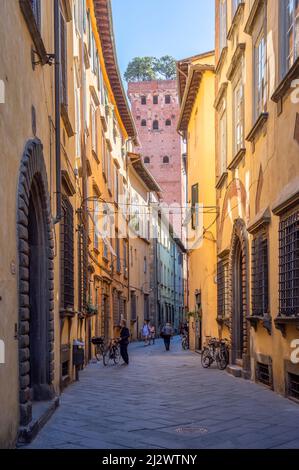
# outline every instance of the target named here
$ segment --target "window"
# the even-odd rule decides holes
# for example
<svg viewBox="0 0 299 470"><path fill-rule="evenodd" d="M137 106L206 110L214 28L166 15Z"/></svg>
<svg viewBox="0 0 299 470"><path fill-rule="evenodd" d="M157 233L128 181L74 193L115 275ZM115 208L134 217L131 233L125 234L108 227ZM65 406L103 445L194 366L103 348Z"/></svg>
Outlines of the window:
<svg viewBox="0 0 299 470"><path fill-rule="evenodd" d="M280 315L299 317L299 211L298 211L290 215L280 221L279 234L279 302L280 306L279 311Z"/></svg>
<svg viewBox="0 0 299 470"><path fill-rule="evenodd" d="M227 170L227 119L226 104L226 100L223 100L221 108L219 114L219 146L220 168L220 176L222 176Z"/></svg>
<svg viewBox="0 0 299 470"><path fill-rule="evenodd" d="M75 138L76 154L76 158L81 159L81 129L80 108L80 89L76 83L75 94L75 130L76 134Z"/></svg>
<svg viewBox="0 0 299 470"><path fill-rule="evenodd" d="M127 247L127 241L125 238L123 241L123 262L124 274L127 278L128 273L128 269L127 252L128 252Z"/></svg>
<svg viewBox="0 0 299 470"><path fill-rule="evenodd" d="M244 94L242 76L236 85L234 89L234 148L235 156L244 146Z"/></svg>
<svg viewBox="0 0 299 470"><path fill-rule="evenodd" d="M265 112L266 108L267 94L266 89L267 81L266 60L267 62L266 51L266 43L265 39L264 32L262 32L257 41L254 48L254 59L255 67L254 82L255 104L254 102L255 112L254 117L256 122L261 113Z"/></svg>
<svg viewBox="0 0 299 470"><path fill-rule="evenodd" d="M270 387L272 386L272 377L270 365L261 363L262 362L257 362L256 367L256 377L259 382L262 383L267 386Z"/></svg>
<svg viewBox="0 0 299 470"><path fill-rule="evenodd" d="M97 156L97 129L96 112L95 108L92 104L91 107L91 124L92 150L93 154Z"/></svg>
<svg viewBox="0 0 299 470"><path fill-rule="evenodd" d="M114 166L114 199L117 204L119 201L119 179L118 170L116 166Z"/></svg>
<svg viewBox="0 0 299 470"><path fill-rule="evenodd" d="M68 102L67 87L67 24L61 11L60 13L60 65L61 63L60 72L60 79L61 101L62 104L67 107Z"/></svg>
<svg viewBox="0 0 299 470"><path fill-rule="evenodd" d="M150 158L148 157L144 157L144 163L146 164L150 164Z"/></svg>
<svg viewBox="0 0 299 470"><path fill-rule="evenodd" d="M158 104L158 96L156 95L154 96L153 97L153 104L156 105Z"/></svg>
<svg viewBox="0 0 299 470"><path fill-rule="evenodd" d="M225 48L227 44L227 0L220 0L219 13L219 45L220 53L222 52L223 48Z"/></svg>
<svg viewBox="0 0 299 470"><path fill-rule="evenodd" d="M120 242L119 235L117 232L116 237L116 246L117 264L116 262L117 267L117 271L119 274L121 270L121 266L120 249Z"/></svg>
<svg viewBox="0 0 299 470"><path fill-rule="evenodd" d="M137 307L136 296L135 292L131 292L131 321L136 321L137 317Z"/></svg>
<svg viewBox="0 0 299 470"><path fill-rule="evenodd" d="M282 30L283 34L283 75L287 73L288 71L299 57L299 0L282 0L282 6L283 10L282 14L283 22L283 26Z"/></svg>
<svg viewBox="0 0 299 470"><path fill-rule="evenodd" d="M60 271L61 293L61 307L65 309L74 308L74 219L73 208L69 200L66 196L62 196L62 220L60 226Z"/></svg>
<svg viewBox="0 0 299 470"><path fill-rule="evenodd" d="M141 103L142 105L146 105L147 103L146 96L141 96Z"/></svg>
<svg viewBox="0 0 299 470"><path fill-rule="evenodd" d="M170 95L166 95L165 98L165 104L170 104L171 102L171 96Z"/></svg>
<svg viewBox="0 0 299 470"><path fill-rule="evenodd" d="M147 272L147 259L145 255L144 260L144 274L148 273Z"/></svg>
<svg viewBox="0 0 299 470"><path fill-rule="evenodd" d="M229 302L228 295L229 291L228 278L228 265L229 267L228 259L224 260L220 260L217 265L217 317L223 319L228 316L229 310Z"/></svg>
<svg viewBox="0 0 299 470"><path fill-rule="evenodd" d="M198 225L198 212L199 192L199 186L200 185L196 184L192 186L191 191L192 205L191 210L191 214L192 218L191 223L192 229L195 230Z"/></svg>
<svg viewBox="0 0 299 470"><path fill-rule="evenodd" d="M268 276L268 239L263 235L259 235L253 239L252 246L252 314L256 316L263 316L269 312L269 299Z"/></svg>
<svg viewBox="0 0 299 470"><path fill-rule="evenodd" d="M171 120L169 119L167 119L165 125L167 126L171 126Z"/></svg>
<svg viewBox="0 0 299 470"><path fill-rule="evenodd" d="M113 292L113 321L115 326L120 324L121 317L120 316L120 296L116 289L114 289Z"/></svg>
<svg viewBox="0 0 299 470"><path fill-rule="evenodd" d="M299 400L299 376L298 374L290 373L289 371L288 376L288 384L287 382L288 388L288 396L297 399L295 400Z"/></svg>
<svg viewBox="0 0 299 470"><path fill-rule="evenodd" d="M147 123L147 122L144 118L141 122L141 126L144 127L146 127Z"/></svg>
<svg viewBox="0 0 299 470"><path fill-rule="evenodd" d="M106 142L105 135L102 131L102 172L106 181L107 181L107 168L108 152Z"/></svg>
<svg viewBox="0 0 299 470"><path fill-rule="evenodd" d="M164 156L163 159L163 164L169 164L169 157L168 156Z"/></svg>
<svg viewBox="0 0 299 470"><path fill-rule="evenodd" d="M99 235L98 228L100 212L100 205L98 200L94 200L94 247L97 251L99 248Z"/></svg>
<svg viewBox="0 0 299 470"><path fill-rule="evenodd" d="M38 29L42 28L41 27L41 1L39 0L30 0L31 5L32 9Z"/></svg>
<svg viewBox="0 0 299 470"><path fill-rule="evenodd" d="M159 124L158 120L154 120L153 123L153 130L159 130Z"/></svg>

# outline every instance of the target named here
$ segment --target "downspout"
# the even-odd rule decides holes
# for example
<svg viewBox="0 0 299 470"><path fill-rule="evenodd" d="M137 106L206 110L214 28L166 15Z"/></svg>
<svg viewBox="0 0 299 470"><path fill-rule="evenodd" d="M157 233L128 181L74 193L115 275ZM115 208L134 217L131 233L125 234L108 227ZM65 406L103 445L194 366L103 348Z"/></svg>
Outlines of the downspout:
<svg viewBox="0 0 299 470"><path fill-rule="evenodd" d="M61 101L60 92L60 13L59 0L54 0L54 31L55 75L55 147L56 169L56 216L53 221L54 225L60 222L62 217L61 198L61 150L60 145L61 139L60 116L60 105Z"/></svg>

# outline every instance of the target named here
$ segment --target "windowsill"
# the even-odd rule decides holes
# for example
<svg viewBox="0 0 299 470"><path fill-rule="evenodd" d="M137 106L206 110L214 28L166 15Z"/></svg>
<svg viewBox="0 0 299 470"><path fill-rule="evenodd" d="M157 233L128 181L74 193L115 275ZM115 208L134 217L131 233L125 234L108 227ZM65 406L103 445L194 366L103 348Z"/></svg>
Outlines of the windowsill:
<svg viewBox="0 0 299 470"><path fill-rule="evenodd" d="M272 320L270 315L264 314L260 314L262 315L251 315L246 317L250 324L254 329L256 331L259 324L261 324L267 331L270 336L272 332Z"/></svg>
<svg viewBox="0 0 299 470"><path fill-rule="evenodd" d="M272 207L272 211L275 215L280 216L292 208L296 206L299 202L299 177L297 176L284 187L278 196L277 200L275 202Z"/></svg>
<svg viewBox="0 0 299 470"><path fill-rule="evenodd" d="M236 169L244 157L246 153L246 149L245 148L241 148L237 153L227 168L231 171Z"/></svg>
<svg viewBox="0 0 299 470"><path fill-rule="evenodd" d="M224 47L223 47L219 58L217 64L215 71L217 75L220 71L224 62L228 52L228 47L226 46Z"/></svg>
<svg viewBox="0 0 299 470"><path fill-rule="evenodd" d="M30 0L19 0L20 7L28 28L35 47L35 51L38 55L41 61L41 64L44 65L48 63L48 58L45 46L39 29L35 19Z"/></svg>
<svg viewBox="0 0 299 470"><path fill-rule="evenodd" d="M299 67L299 56L291 68L279 84L271 98L275 103L277 103L289 92L291 88L291 84L293 80L298 79Z"/></svg>
<svg viewBox="0 0 299 470"><path fill-rule="evenodd" d="M74 136L74 130L73 130L71 122L69 118L67 107L68 106L63 103L61 103L61 117L63 121L67 134L69 138Z"/></svg>
<svg viewBox="0 0 299 470"><path fill-rule="evenodd" d="M250 13L247 22L245 26L244 31L246 34L251 35L254 27L255 22L259 13L264 6L264 0L263 1L259 0L255 0L250 10Z"/></svg>
<svg viewBox="0 0 299 470"><path fill-rule="evenodd" d="M99 165L100 161L99 159L96 151L92 150L92 154L94 158Z"/></svg>
<svg viewBox="0 0 299 470"><path fill-rule="evenodd" d="M263 128L265 123L267 122L269 115L267 112L264 112L260 114L254 125L245 140L252 143Z"/></svg>
<svg viewBox="0 0 299 470"><path fill-rule="evenodd" d="M241 1L243 2L240 2L232 19L231 27L230 28L227 35L227 39L230 40L231 40L234 33L234 31L237 27L239 23L241 16L244 10L245 5L245 1Z"/></svg>
<svg viewBox="0 0 299 470"><path fill-rule="evenodd" d="M228 172L223 172L221 176L218 179L216 183L216 189L221 189L226 180L228 176Z"/></svg>
<svg viewBox="0 0 299 470"><path fill-rule="evenodd" d="M253 219L249 221L249 226L248 224L247 231L251 234L253 234L264 228L270 224L271 220L271 213L269 207L267 207L267 208L260 211Z"/></svg>
<svg viewBox="0 0 299 470"><path fill-rule="evenodd" d="M76 314L77 312L73 309L69 309L61 308L60 311L60 318L73 318Z"/></svg>
<svg viewBox="0 0 299 470"><path fill-rule="evenodd" d="M295 326L298 330L299 328L299 316L295 317L296 316L291 317L291 316L278 315L278 316L274 321L275 326L282 334L284 338L286 335L287 326Z"/></svg>

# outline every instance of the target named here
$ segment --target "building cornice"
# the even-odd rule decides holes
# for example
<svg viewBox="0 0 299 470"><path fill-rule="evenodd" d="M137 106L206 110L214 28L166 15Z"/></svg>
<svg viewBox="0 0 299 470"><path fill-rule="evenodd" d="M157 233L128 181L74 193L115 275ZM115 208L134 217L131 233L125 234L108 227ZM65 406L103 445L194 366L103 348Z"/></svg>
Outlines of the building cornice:
<svg viewBox="0 0 299 470"><path fill-rule="evenodd" d="M123 86L117 61L112 15L111 4L111 0L92 0L96 22L97 29L100 39L105 66L109 81L116 104L119 115L128 136L137 141L137 132L133 118L129 106Z"/></svg>
<svg viewBox="0 0 299 470"><path fill-rule="evenodd" d="M180 115L177 129L179 132L183 132L187 131L189 122L198 91L199 90L202 78L205 72L211 72L215 73L215 67L211 65L205 64L207 65L191 65L189 69L189 73L182 102Z"/></svg>

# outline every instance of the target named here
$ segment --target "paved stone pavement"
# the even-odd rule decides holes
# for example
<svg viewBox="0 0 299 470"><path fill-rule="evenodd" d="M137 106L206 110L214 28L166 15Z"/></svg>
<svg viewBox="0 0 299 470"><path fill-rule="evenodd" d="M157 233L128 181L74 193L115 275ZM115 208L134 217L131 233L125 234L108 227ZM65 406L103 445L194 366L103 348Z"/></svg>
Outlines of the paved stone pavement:
<svg viewBox="0 0 299 470"><path fill-rule="evenodd" d="M80 373L80 381L69 386L61 397L60 407L32 443L26 448L93 449L138 449L158 448L162 449L271 448L299 448L299 406L267 389L252 382L230 376L227 372L221 372L214 368L205 370L201 367L199 354L181 350L179 338L175 338L170 352L165 351L161 340L157 341L155 346L145 347L140 343L130 345L131 362L129 367L123 366L109 366L105 369L101 363L92 364Z"/></svg>

